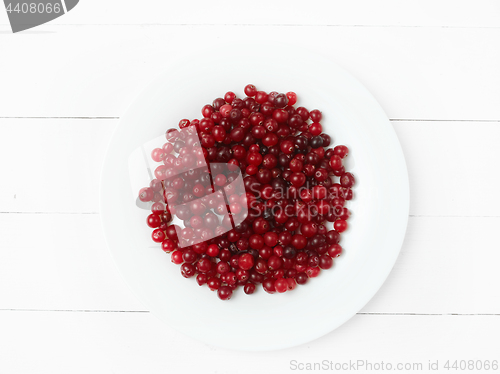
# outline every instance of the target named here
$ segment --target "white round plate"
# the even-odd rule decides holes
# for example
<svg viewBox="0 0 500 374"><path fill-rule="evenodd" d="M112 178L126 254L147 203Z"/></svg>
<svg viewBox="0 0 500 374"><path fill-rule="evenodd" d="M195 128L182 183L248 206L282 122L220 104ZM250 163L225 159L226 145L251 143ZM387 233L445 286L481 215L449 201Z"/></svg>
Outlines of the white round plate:
<svg viewBox="0 0 500 374"><path fill-rule="evenodd" d="M123 277L149 310L177 330L210 344L240 350L268 350L285 348L305 343L330 332L348 320L368 302L382 285L392 268L400 250L406 229L409 210L409 183L403 152L389 120L375 99L356 79L327 59L311 53L291 54L288 46L233 48L228 54L199 53L172 65L143 91L122 118L109 146L104 165L101 183L101 218L108 246ZM146 225L147 211L139 209L135 204L139 188L147 185L150 179L146 170L138 171L137 154L152 146L161 146L165 140L164 133L168 128L176 127L181 118L201 118L201 107L231 90L243 98L243 88L249 82L266 91L297 92L299 99L297 106L322 110L324 131L332 136L334 145L345 144L350 150L346 168L355 175L354 200L347 202L352 215L349 221L349 229L342 235L341 244L345 251L335 262L334 267L291 292L269 295L260 286L254 295L245 295L240 287L230 301L222 301L205 286L199 288L194 278L184 279L179 269L150 237L151 231Z"/></svg>

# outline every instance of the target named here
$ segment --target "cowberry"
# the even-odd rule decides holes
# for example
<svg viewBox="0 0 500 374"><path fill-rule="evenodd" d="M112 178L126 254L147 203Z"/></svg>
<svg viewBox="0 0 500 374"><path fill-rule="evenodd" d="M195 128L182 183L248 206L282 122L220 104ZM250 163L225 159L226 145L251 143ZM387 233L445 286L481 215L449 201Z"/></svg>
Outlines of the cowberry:
<svg viewBox="0 0 500 374"><path fill-rule="evenodd" d="M322 114L318 109L310 111L303 107L294 108L298 96L293 92L281 93L274 91L267 93L250 84L244 88L245 98L241 99L232 91L202 107L202 119L180 119L178 129L170 129L165 134L167 142L151 150L151 160L159 165L154 165L154 178L149 185L139 191L139 200L150 205L150 213L146 219L147 225L153 229L152 237L180 268L182 275L189 278L195 276L199 285L207 284L223 300L228 300L238 286L243 286L245 294L253 294L260 283L267 293L290 291L333 266L333 259L341 255L340 236L347 228L350 211L345 203L353 198L354 176L343 166L350 149L343 145L334 146L331 135L323 133ZM236 181L241 170L244 191L238 190ZM184 222L184 227L170 224L172 217ZM332 222L334 230L328 230L326 222ZM208 162L211 168L202 171Z"/></svg>

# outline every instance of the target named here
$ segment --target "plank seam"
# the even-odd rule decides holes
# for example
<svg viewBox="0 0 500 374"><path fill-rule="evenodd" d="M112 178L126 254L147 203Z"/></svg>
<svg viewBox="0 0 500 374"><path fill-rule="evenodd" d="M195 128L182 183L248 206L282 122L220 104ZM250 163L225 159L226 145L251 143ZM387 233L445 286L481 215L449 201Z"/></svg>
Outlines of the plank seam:
<svg viewBox="0 0 500 374"><path fill-rule="evenodd" d="M27 312L68 312L91 313L150 313L150 311L142 310L92 310L80 309L82 310L74 309L76 310L70 309L24 309L8 308L4 308L0 310L0 311L4 311Z"/></svg>
<svg viewBox="0 0 500 374"><path fill-rule="evenodd" d="M7 308L2 308L0 311L27 312L62 312L85 313L150 313L150 311L144 310L103 310L81 309L29 309ZM406 312L398 313L372 312L360 312L355 314L358 315L388 316L500 316L500 314L496 313L410 313Z"/></svg>
<svg viewBox="0 0 500 374"><path fill-rule="evenodd" d="M336 24L290 24L268 23L262 24L240 23L239 24L223 23L208 24L204 23L124 23L106 24L108 23L85 24L68 24L58 23L50 26L55 27L81 27L106 26L125 27L129 26L152 27L164 26L167 27L219 27L299 27L314 27L357 28L410 28L461 29L499 29L500 27L496 26L467 26L445 25L368 25L356 24L352 25ZM3 24L2 26L7 26L7 24Z"/></svg>
<svg viewBox="0 0 500 374"><path fill-rule="evenodd" d="M500 316L500 314L494 313L386 313L380 312L382 313L374 312L359 312L361 313L357 313L357 315L373 315L390 316L394 315L409 316Z"/></svg>

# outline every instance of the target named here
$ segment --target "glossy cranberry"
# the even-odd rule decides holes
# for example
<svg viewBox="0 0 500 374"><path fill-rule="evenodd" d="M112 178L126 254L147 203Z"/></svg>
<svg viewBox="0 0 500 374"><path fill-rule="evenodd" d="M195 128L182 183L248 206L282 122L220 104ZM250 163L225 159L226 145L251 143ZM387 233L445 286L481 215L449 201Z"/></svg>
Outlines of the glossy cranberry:
<svg viewBox="0 0 500 374"><path fill-rule="evenodd" d="M224 95L224 99L227 103L231 104L236 97L236 94L233 92L229 91Z"/></svg>
<svg viewBox="0 0 500 374"><path fill-rule="evenodd" d="M247 253L245 253L239 257L238 263L239 267L243 270L250 270L254 265L254 260L253 256Z"/></svg>
<svg viewBox="0 0 500 374"><path fill-rule="evenodd" d="M267 264L268 267L270 271L280 269L283 263L282 259L279 257L275 255L273 255L269 257Z"/></svg>
<svg viewBox="0 0 500 374"><path fill-rule="evenodd" d="M320 159L319 155L313 152L309 152L306 156L306 160L305 158L307 164L316 165L320 160Z"/></svg>
<svg viewBox="0 0 500 374"><path fill-rule="evenodd" d="M286 279L282 278L275 280L275 290L279 293L283 293L287 291L288 289L288 283Z"/></svg>
<svg viewBox="0 0 500 374"><path fill-rule="evenodd" d="M327 195L327 190L324 186L318 185L319 186L314 186L312 189L312 197L317 200L325 199Z"/></svg>
<svg viewBox="0 0 500 374"><path fill-rule="evenodd" d="M342 248L339 244L331 244L330 246L329 244L327 251L329 256L332 258L338 257L342 252L343 249Z"/></svg>
<svg viewBox="0 0 500 374"><path fill-rule="evenodd" d="M322 269L329 269L333 266L333 262L332 258L328 255L323 255L320 257L319 266Z"/></svg>
<svg viewBox="0 0 500 374"><path fill-rule="evenodd" d="M266 92L262 91L257 91L255 94L255 99L257 103L262 104L267 101L268 101L268 95Z"/></svg>
<svg viewBox="0 0 500 374"><path fill-rule="evenodd" d="M153 241L157 243L161 243L166 237L165 232L159 229L155 229L152 233L152 237Z"/></svg>
<svg viewBox="0 0 500 374"><path fill-rule="evenodd" d="M344 187L348 188L353 186L355 182L354 176L351 173L347 172L343 174L342 175L340 178L340 184Z"/></svg>
<svg viewBox="0 0 500 374"><path fill-rule="evenodd" d="M265 117L262 113L258 112L255 112L251 114L249 118L249 122L251 125L252 126L262 125L265 119Z"/></svg>
<svg viewBox="0 0 500 374"><path fill-rule="evenodd" d="M259 166L262 162L263 158L261 154L256 152L251 152L247 154L246 160L250 165Z"/></svg>
<svg viewBox="0 0 500 374"><path fill-rule="evenodd" d="M340 157L341 158L343 158L347 156L349 151L347 147L343 145L339 145L333 148L335 149L333 150L334 154Z"/></svg>
<svg viewBox="0 0 500 374"><path fill-rule="evenodd" d="M307 239L304 235L298 234L294 234L296 235L293 235L291 243L293 247L300 250L301 249L305 248L307 244Z"/></svg>
<svg viewBox="0 0 500 374"><path fill-rule="evenodd" d="M165 239L161 244L163 251L166 251L164 252L169 253L175 250L176 249L176 245L175 242L169 239Z"/></svg>
<svg viewBox="0 0 500 374"><path fill-rule="evenodd" d="M316 235L317 231L317 226L315 223L309 222L307 223L302 225L301 227L301 231L304 236L308 238L313 236Z"/></svg>
<svg viewBox="0 0 500 374"><path fill-rule="evenodd" d="M202 112L203 117L207 118L211 116L211 115L214 111L214 109L211 105L207 104L202 108Z"/></svg>
<svg viewBox="0 0 500 374"><path fill-rule="evenodd" d="M303 285L307 283L308 279L308 277L306 273L304 272L300 272L296 275L295 279L296 283L300 285Z"/></svg>
<svg viewBox="0 0 500 374"><path fill-rule="evenodd" d="M236 124L243 118L242 111L239 109L233 108L229 113L228 117L231 123Z"/></svg>
<svg viewBox="0 0 500 374"><path fill-rule="evenodd" d="M207 284L210 290L214 291L220 288L221 286L221 282L219 278L212 277L208 279Z"/></svg>
<svg viewBox="0 0 500 374"><path fill-rule="evenodd" d="M274 99L274 106L278 108L283 108L288 105L289 101L287 95L283 94L278 94Z"/></svg>
<svg viewBox="0 0 500 374"><path fill-rule="evenodd" d="M288 99L288 105L292 105L296 104L297 100L297 96L295 92L287 92L286 95Z"/></svg>
<svg viewBox="0 0 500 374"><path fill-rule="evenodd" d="M338 220L334 222L334 228L337 232L341 233L345 231L348 227L347 222L343 220Z"/></svg>
<svg viewBox="0 0 500 374"><path fill-rule="evenodd" d="M274 232L267 232L266 234L265 232L264 238L265 244L270 247L273 247L277 245L278 243L278 234L277 234Z"/></svg>
<svg viewBox="0 0 500 374"><path fill-rule="evenodd" d="M315 109L315 110L310 111L310 114L309 112L310 117L313 122L320 122L322 118L322 114L319 110Z"/></svg>
<svg viewBox="0 0 500 374"><path fill-rule="evenodd" d="M224 300L229 300L231 297L233 293L233 291L231 287L227 286L222 286L218 288L217 293L219 299Z"/></svg>
<svg viewBox="0 0 500 374"><path fill-rule="evenodd" d="M225 139L226 135L226 131L223 126L218 125L216 126L214 126L212 130L212 134L214 137L216 141L221 142Z"/></svg>
<svg viewBox="0 0 500 374"><path fill-rule="evenodd" d="M253 234L249 239L249 244L251 248L256 249L258 250L262 248L264 244L264 240L262 236L261 235Z"/></svg>
<svg viewBox="0 0 500 374"><path fill-rule="evenodd" d="M225 274L224 275L224 281L230 286L235 286L238 280L236 274L233 272L229 272Z"/></svg>
<svg viewBox="0 0 500 374"><path fill-rule="evenodd" d="M322 132L322 127L320 123L314 122L309 127L309 132L314 136L319 136ZM320 146L322 146L323 140L323 138L320 139L321 143ZM313 147L316 148L318 147Z"/></svg>
<svg viewBox="0 0 500 374"><path fill-rule="evenodd" d="M293 186L297 187L301 187L306 181L306 176L302 173L293 173L290 178L290 182Z"/></svg>
<svg viewBox="0 0 500 374"><path fill-rule="evenodd" d="M218 274L224 274L229 272L230 271L230 267L228 263L225 261L219 261L216 266L216 270Z"/></svg>
<svg viewBox="0 0 500 374"><path fill-rule="evenodd" d="M255 292L256 288L255 284L251 283L252 282L247 282L244 286L244 290L245 294L253 294Z"/></svg>
<svg viewBox="0 0 500 374"><path fill-rule="evenodd" d="M162 221L159 215L157 214L150 214L147 218L147 225L152 228L156 228L159 227Z"/></svg>
<svg viewBox="0 0 500 374"><path fill-rule="evenodd" d="M306 176L309 177L313 176L315 172L315 169L314 165L310 164L306 164L305 166L304 164L304 169L303 171Z"/></svg>
<svg viewBox="0 0 500 374"><path fill-rule="evenodd" d="M213 244L209 245L206 252L208 256L215 257L219 254L219 248L216 244Z"/></svg>
<svg viewBox="0 0 500 374"><path fill-rule="evenodd" d="M152 200L154 196L154 192L152 188L148 187L144 188L142 188L139 192L139 199L143 202L147 202Z"/></svg>
<svg viewBox="0 0 500 374"><path fill-rule="evenodd" d="M257 90L255 86L253 84L249 84L244 88L244 92L247 96L252 97L256 95L257 94Z"/></svg>
<svg viewBox="0 0 500 374"><path fill-rule="evenodd" d="M235 142L239 142L242 141L245 135L245 133L243 129L241 128L233 128L235 129L231 130L230 135L231 140Z"/></svg>
<svg viewBox="0 0 500 374"><path fill-rule="evenodd" d="M183 253L183 261L187 263L191 263L195 262L198 256L192 249L186 249Z"/></svg>
<svg viewBox="0 0 500 374"><path fill-rule="evenodd" d="M303 162L296 158L295 158L291 160L289 164L290 170L293 172L301 172L303 169Z"/></svg>
<svg viewBox="0 0 500 374"><path fill-rule="evenodd" d="M201 258L196 264L196 269L200 272L204 273L208 272L211 268L212 262L207 258Z"/></svg>
<svg viewBox="0 0 500 374"><path fill-rule="evenodd" d="M175 264L182 264L183 262L182 256L182 252L178 250L176 250L171 253L171 261Z"/></svg>
<svg viewBox="0 0 500 374"><path fill-rule="evenodd" d="M328 147L331 143L331 138L328 134L322 133L320 135L323 140L322 148L323 147Z"/></svg>
<svg viewBox="0 0 500 374"><path fill-rule="evenodd" d="M277 135L273 133L267 133L262 140L263 145L268 146L266 147L271 147L277 144L279 140Z"/></svg>
<svg viewBox="0 0 500 374"><path fill-rule="evenodd" d="M288 112L282 109L275 109L272 114L272 118L279 123L283 123L287 121L288 119Z"/></svg>
<svg viewBox="0 0 500 374"><path fill-rule="evenodd" d="M335 171L335 170L339 170L343 167L343 163L341 158L339 156L335 155L333 155L330 159L329 164L331 168Z"/></svg>
<svg viewBox="0 0 500 374"><path fill-rule="evenodd" d="M208 279L208 276L205 274L201 273L196 276L196 282L197 282L199 286L201 286L207 283Z"/></svg>
<svg viewBox="0 0 500 374"><path fill-rule="evenodd" d="M253 231L257 234L265 234L270 228L270 226L268 222L264 218L260 217L253 222Z"/></svg>
<svg viewBox="0 0 500 374"><path fill-rule="evenodd" d="M319 267L309 267L306 269L306 273L309 278L313 278L318 276L321 270Z"/></svg>
<svg viewBox="0 0 500 374"><path fill-rule="evenodd" d="M269 277L269 278L264 279L263 283L262 281L263 288L265 291L271 294L276 292L275 284L275 280L274 279Z"/></svg>
<svg viewBox="0 0 500 374"><path fill-rule="evenodd" d="M264 274L266 273L268 269L267 262L263 259L258 259L255 264L255 271L260 274Z"/></svg>
<svg viewBox="0 0 500 374"><path fill-rule="evenodd" d="M188 263L183 263L180 268L182 276L186 278L189 278L195 275L196 274L196 270L194 266L192 264Z"/></svg>

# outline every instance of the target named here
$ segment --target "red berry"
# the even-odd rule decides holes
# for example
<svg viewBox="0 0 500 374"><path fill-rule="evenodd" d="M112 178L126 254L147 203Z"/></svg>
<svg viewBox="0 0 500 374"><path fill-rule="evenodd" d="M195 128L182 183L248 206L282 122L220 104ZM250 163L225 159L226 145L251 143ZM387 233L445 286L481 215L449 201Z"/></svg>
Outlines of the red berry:
<svg viewBox="0 0 500 374"><path fill-rule="evenodd" d="M288 105L292 106L292 105L296 104L297 100L297 96L295 92L287 92L286 95L288 99Z"/></svg>
<svg viewBox="0 0 500 374"><path fill-rule="evenodd" d="M286 279L282 278L275 280L275 290L279 293L283 293L287 291L288 289L288 283Z"/></svg>
<svg viewBox="0 0 500 374"><path fill-rule="evenodd" d="M335 156L336 155L339 156L341 158L343 158L347 156L348 154L348 147L347 147L343 145L338 145L340 146L336 146L333 151Z"/></svg>
<svg viewBox="0 0 500 374"><path fill-rule="evenodd" d="M333 261L331 257L327 255L323 255L320 257L319 266L322 269L330 269L333 265Z"/></svg>
<svg viewBox="0 0 500 374"><path fill-rule="evenodd" d="M271 294L276 292L275 284L275 280L272 278L266 278L263 282L262 284L265 291Z"/></svg>
<svg viewBox="0 0 500 374"><path fill-rule="evenodd" d="M316 136L321 134L322 132L322 127L320 123L314 122L316 123L312 123L309 127L309 131L312 135ZM321 145L319 146L322 146L323 142L321 139Z"/></svg>
<svg viewBox="0 0 500 374"><path fill-rule="evenodd" d="M148 226L152 228L156 228L160 226L161 222L162 222L160 216L157 214L150 214L147 218L147 222Z"/></svg>
<svg viewBox="0 0 500 374"><path fill-rule="evenodd" d="M254 284L249 282L245 284L244 288L244 292L247 294L252 294L254 293L256 288Z"/></svg>
<svg viewBox="0 0 500 374"><path fill-rule="evenodd" d="M348 226L346 221L342 220L338 220L334 222L334 228L337 232L341 233L345 231L346 230Z"/></svg>
<svg viewBox="0 0 500 374"><path fill-rule="evenodd" d="M254 260L253 256L248 253L245 253L239 257L238 263L239 267L243 270L250 270L254 265Z"/></svg>
<svg viewBox="0 0 500 374"><path fill-rule="evenodd" d="M310 111L310 114L309 112L310 117L313 122L320 122L322 118L322 114L319 110L315 109L315 110Z"/></svg>
<svg viewBox="0 0 500 374"><path fill-rule="evenodd" d="M245 85L244 91L247 96L252 97L256 95L257 91L256 87L254 85L250 84L249 83L246 87Z"/></svg>
<svg viewBox="0 0 500 374"><path fill-rule="evenodd" d="M159 229L155 229L152 233L152 237L153 241L157 243L161 243L165 238L166 237L165 232Z"/></svg>
<svg viewBox="0 0 500 374"><path fill-rule="evenodd" d="M338 244L331 244L328 248L328 255L333 258L338 257L342 252L342 247Z"/></svg>

